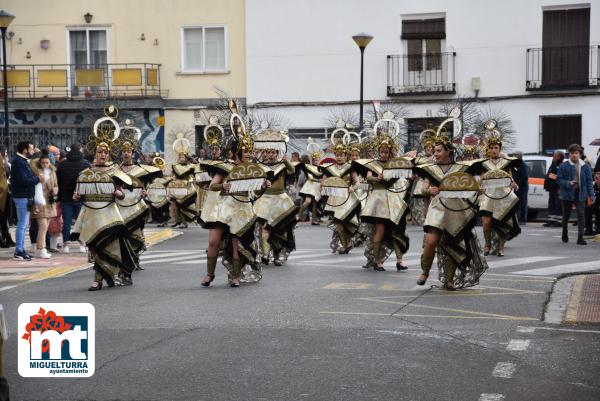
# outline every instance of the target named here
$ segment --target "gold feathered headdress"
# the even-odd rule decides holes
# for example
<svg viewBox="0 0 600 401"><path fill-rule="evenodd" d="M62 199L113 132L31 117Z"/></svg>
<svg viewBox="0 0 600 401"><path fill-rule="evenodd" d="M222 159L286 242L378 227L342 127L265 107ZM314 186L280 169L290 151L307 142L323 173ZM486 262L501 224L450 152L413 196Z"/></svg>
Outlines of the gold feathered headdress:
<svg viewBox="0 0 600 401"><path fill-rule="evenodd" d="M374 142L377 149L386 148L390 149L390 152L394 154L398 152L399 149L398 140L401 133L400 123L394 118L396 117L392 111L386 111L382 113L382 117L374 123L373 130Z"/></svg>
<svg viewBox="0 0 600 401"><path fill-rule="evenodd" d="M185 134L181 132L180 132L176 134L176 138L174 141L172 146L174 151L179 155L184 154L187 156L190 154L191 147L191 143L186 137L185 139Z"/></svg>
<svg viewBox="0 0 600 401"><path fill-rule="evenodd" d="M105 149L110 153L114 153L115 148L114 146L121 133L121 128L117 120L119 112L116 106L112 105L104 107L104 116L96 120L93 127L93 134L88 139L87 148L89 152L93 154L98 147Z"/></svg>
<svg viewBox="0 0 600 401"><path fill-rule="evenodd" d="M204 129L203 134L205 143L211 148L217 147L221 148L224 138L224 131L223 127L219 123L219 118L213 114L208 117L208 124Z"/></svg>
<svg viewBox="0 0 600 401"><path fill-rule="evenodd" d="M312 137L308 138L307 150L312 161L316 160L320 160L321 156L321 151L320 146L316 143Z"/></svg>
<svg viewBox="0 0 600 401"><path fill-rule="evenodd" d="M449 123L453 123L453 132L459 134L462 130L462 123L460 119L461 111L459 107L455 107L450 110L448 117L440 124L436 131L436 134L433 140L434 145L442 145L446 150L450 151L454 151L454 145L452 141L453 135L448 135L446 127Z"/></svg>
<svg viewBox="0 0 600 401"><path fill-rule="evenodd" d="M494 145L499 145L501 148L503 140L503 136L502 132L498 129L497 125L497 121L493 119L485 121L484 126L485 131L484 134L484 146L487 153L490 147Z"/></svg>
<svg viewBox="0 0 600 401"><path fill-rule="evenodd" d="M277 131L270 128L268 122L264 121L261 124L261 130L254 135L254 148L258 150L276 150L281 157L287 152L287 142L289 141L289 137L285 131Z"/></svg>
<svg viewBox="0 0 600 401"><path fill-rule="evenodd" d="M242 118L239 114L239 112L236 101L229 99L229 108L231 113L230 120L230 128L236 142L237 146L236 153L240 154L239 153L244 150L252 152L254 148L254 142L251 136L247 133L245 124Z"/></svg>
<svg viewBox="0 0 600 401"><path fill-rule="evenodd" d="M137 151L139 148L141 136L142 134L140 129L134 126L130 119L126 119L121 129L120 137L118 141L117 146L121 152L127 150Z"/></svg>

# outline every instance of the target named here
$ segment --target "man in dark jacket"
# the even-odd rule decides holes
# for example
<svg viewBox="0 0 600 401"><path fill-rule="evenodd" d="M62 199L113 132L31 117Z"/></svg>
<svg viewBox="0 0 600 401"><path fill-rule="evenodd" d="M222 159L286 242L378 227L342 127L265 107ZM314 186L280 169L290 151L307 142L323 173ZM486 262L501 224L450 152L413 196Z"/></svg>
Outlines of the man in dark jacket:
<svg viewBox="0 0 600 401"><path fill-rule="evenodd" d="M43 173L36 177L33 173L28 159L34 154L34 145L27 141L17 144L17 154L13 159L11 165L11 178L10 187L17 213L16 244L14 256L14 260L31 260L31 257L25 250L24 244L25 234L30 215L29 204L33 202L36 184L44 181Z"/></svg>
<svg viewBox="0 0 600 401"><path fill-rule="evenodd" d="M582 245L588 244L583 238L585 222L584 213L587 201L593 202L595 200L594 185L591 168L584 161L580 160L581 148L578 144L574 144L569 147L569 159L558 168L557 178L560 189L559 196L562 202L563 219L562 220L562 242L568 242L568 220L572 209L575 208L577 212L578 224L578 237L577 244Z"/></svg>
<svg viewBox="0 0 600 401"><path fill-rule="evenodd" d="M516 193L519 200L518 220L520 225L526 225L527 221L528 200L529 182L528 183L529 176L529 172L527 164L523 162L523 152L518 151L513 154L513 156L520 160L520 163L516 163L512 173L513 173L513 178L518 186Z"/></svg>
<svg viewBox="0 0 600 401"><path fill-rule="evenodd" d="M558 168L564 161L565 156L563 151L558 150L554 152L553 159L544 181L544 189L549 193L548 206L548 211L547 222L543 224L546 227L562 227L561 220L562 212L561 203L559 197L559 187L557 179Z"/></svg>
<svg viewBox="0 0 600 401"><path fill-rule="evenodd" d="M63 252L68 253L69 249L67 244L70 238L71 232L71 227L73 220L77 218L81 208L81 203L73 201L73 195L76 188L76 182L80 172L90 167L90 163L84 158L82 153L78 144L73 144L67 154L65 159L58 164L57 171L58 188L59 188L58 198L60 202L63 220L63 230L62 234L63 240Z"/></svg>

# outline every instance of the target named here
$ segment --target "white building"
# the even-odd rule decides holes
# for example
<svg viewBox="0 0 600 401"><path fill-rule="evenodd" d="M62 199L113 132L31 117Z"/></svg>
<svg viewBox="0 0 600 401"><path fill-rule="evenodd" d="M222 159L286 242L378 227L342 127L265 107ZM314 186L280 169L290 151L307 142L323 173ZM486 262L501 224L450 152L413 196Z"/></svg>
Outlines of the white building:
<svg viewBox="0 0 600 401"><path fill-rule="evenodd" d="M411 111L410 130L418 132L437 113L441 105L456 97L476 97L483 107L488 104L502 108L511 116L518 135L517 147L525 152L541 152L548 149L565 147L572 143L586 144L600 136L600 63L600 0L571 5L560 0L420 0L247 0L246 5L247 103L251 107L285 115L299 132L326 128L324 121L334 107L345 104L358 110L360 65L360 53L351 36L365 31L375 37L365 50L365 111L372 100L401 103ZM586 152L595 158L597 147L587 147Z"/></svg>

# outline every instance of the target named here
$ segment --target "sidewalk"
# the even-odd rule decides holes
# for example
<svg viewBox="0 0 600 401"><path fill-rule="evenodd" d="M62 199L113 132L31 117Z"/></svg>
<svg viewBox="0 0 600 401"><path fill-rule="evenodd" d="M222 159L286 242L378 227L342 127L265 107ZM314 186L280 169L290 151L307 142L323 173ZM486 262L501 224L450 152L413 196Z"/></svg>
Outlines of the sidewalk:
<svg viewBox="0 0 600 401"><path fill-rule="evenodd" d="M550 323L563 324L600 324L600 274L596 273L592 274L583 274L571 276L558 281L555 285L550 301L547 306L545 320ZM600 269L600 260L597 267Z"/></svg>
<svg viewBox="0 0 600 401"><path fill-rule="evenodd" d="M52 258L48 259L39 259L35 258L30 261L21 261L13 260L14 248L0 249L0 291L6 290L28 282L44 280L50 278L59 277L90 266L86 253L79 253L79 246L71 247L71 253L67 254L57 253L52 254ZM147 247L149 247L182 234L182 232L173 230L168 228L147 228L145 231ZM26 249L30 248L29 240L27 238L26 243ZM14 231L12 235L14 239Z"/></svg>

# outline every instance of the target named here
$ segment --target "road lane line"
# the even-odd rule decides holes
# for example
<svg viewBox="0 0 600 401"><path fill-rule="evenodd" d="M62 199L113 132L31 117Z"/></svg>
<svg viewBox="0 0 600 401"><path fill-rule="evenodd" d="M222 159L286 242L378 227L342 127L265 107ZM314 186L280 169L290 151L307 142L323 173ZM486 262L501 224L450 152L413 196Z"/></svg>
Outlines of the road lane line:
<svg viewBox="0 0 600 401"><path fill-rule="evenodd" d="M501 260L494 260L490 262L488 258L488 264L490 268L511 267L542 262L552 261L556 260L565 259L569 257L551 256L531 256L529 257L516 258L512 258Z"/></svg>
<svg viewBox="0 0 600 401"><path fill-rule="evenodd" d="M516 364L509 362L498 362L495 367L492 373L493 378L494 377L503 378L512 378L514 373L516 369Z"/></svg>
<svg viewBox="0 0 600 401"><path fill-rule="evenodd" d="M146 255L145 253L141 255L140 260L143 261L154 259L167 258L174 256L182 255L182 253L187 253L189 257L189 254L202 254L206 252L204 251L180 251L178 252L174 252L159 254Z"/></svg>
<svg viewBox="0 0 600 401"><path fill-rule="evenodd" d="M141 264L146 265L160 263L164 263L168 264L168 263L186 260L189 260L202 261L206 259L206 255L194 254L196 255L191 255L169 258L163 259L143 260L142 259Z"/></svg>
<svg viewBox="0 0 600 401"><path fill-rule="evenodd" d="M600 269L600 261L595 260L593 261L567 264L535 269L523 270L509 273L512 274L519 274L524 273L530 275L542 276L549 275L554 275L561 274L587 271L591 271Z"/></svg>
<svg viewBox="0 0 600 401"><path fill-rule="evenodd" d="M528 348L531 342L530 340L519 340L511 339L508 344L506 348L507 351L526 351Z"/></svg>
<svg viewBox="0 0 600 401"><path fill-rule="evenodd" d="M517 331L525 333L532 333L537 330L557 331L575 333L585 333L600 334L600 330L585 330L560 328L542 327L520 326L517 329ZM526 330L528 331L523 331Z"/></svg>
<svg viewBox="0 0 600 401"><path fill-rule="evenodd" d="M480 395L479 400L480 401L501 401L505 400L505 395L501 394L496 394L484 393Z"/></svg>

